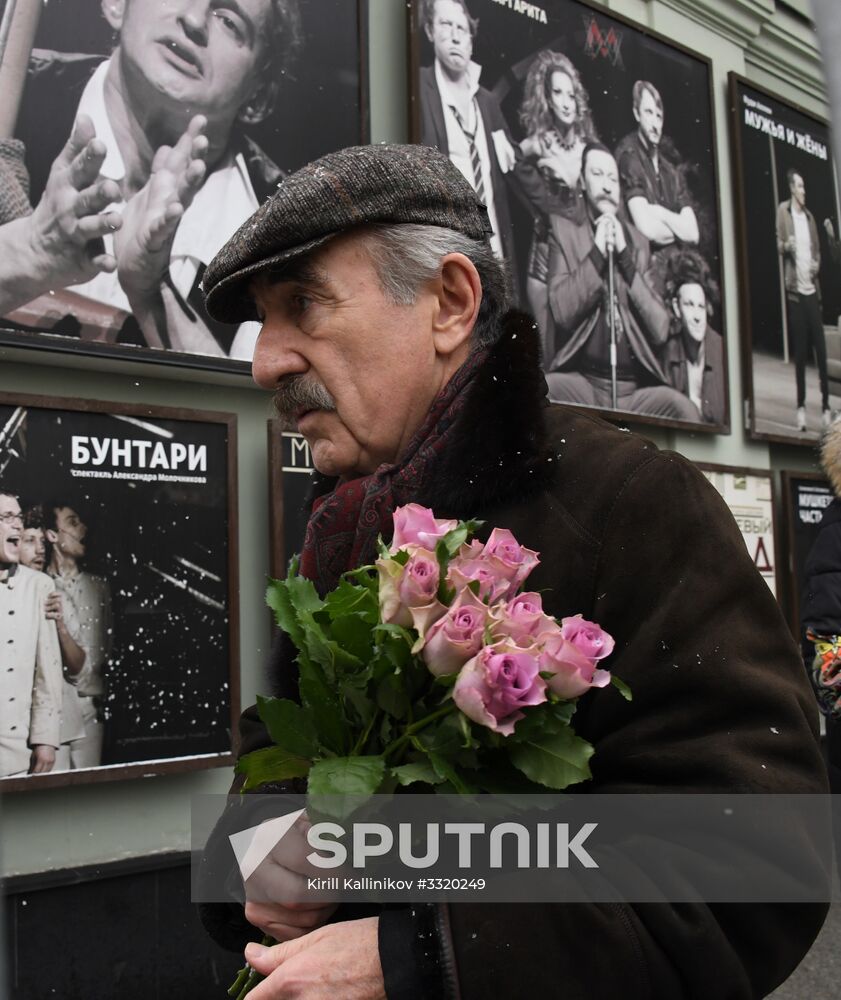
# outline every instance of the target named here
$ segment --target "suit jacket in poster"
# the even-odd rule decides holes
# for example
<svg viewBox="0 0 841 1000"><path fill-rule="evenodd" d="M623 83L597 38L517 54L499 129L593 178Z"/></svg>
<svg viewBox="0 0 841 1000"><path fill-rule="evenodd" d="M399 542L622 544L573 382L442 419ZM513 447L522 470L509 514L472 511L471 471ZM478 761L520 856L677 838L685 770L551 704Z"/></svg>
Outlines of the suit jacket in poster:
<svg viewBox="0 0 841 1000"><path fill-rule="evenodd" d="M507 183L497 158L495 147L491 137L492 133L501 130L510 138L509 130L498 101L490 91L480 86L475 96L488 139L488 147L491 163L491 173L499 232L504 254L513 276L517 273L515 264L513 232L508 199ZM443 105L435 78L434 66L420 68L420 81L421 143L436 147L449 156Z"/></svg>
<svg viewBox="0 0 841 1000"><path fill-rule="evenodd" d="M570 364L584 347L597 324L604 306L607 261L595 245L592 227L588 219L582 224L554 214L550 219L549 260L549 299L551 314L555 324L555 355L548 369L559 370ZM670 331L670 318L665 306L655 291L649 272L651 258L648 240L627 221L624 225L627 241L626 250L616 255L615 292L623 325L634 355L653 383L668 383L660 359Z"/></svg>

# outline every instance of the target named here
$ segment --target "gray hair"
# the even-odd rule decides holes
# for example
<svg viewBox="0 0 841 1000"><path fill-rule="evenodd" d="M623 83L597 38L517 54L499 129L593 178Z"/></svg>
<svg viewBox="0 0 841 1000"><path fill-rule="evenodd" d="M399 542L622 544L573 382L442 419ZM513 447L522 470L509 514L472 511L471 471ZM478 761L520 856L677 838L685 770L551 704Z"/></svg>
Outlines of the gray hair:
<svg viewBox="0 0 841 1000"><path fill-rule="evenodd" d="M420 288L441 273L441 259L449 253L462 253L471 260L478 272L482 288L482 298L472 337L475 346L489 346L497 340L500 333L500 320L509 307L510 293L505 265L495 255L488 242L475 240L457 231L432 225L410 224L390 225L385 224L366 227L365 234L370 256L384 294L397 305L412 305Z"/></svg>

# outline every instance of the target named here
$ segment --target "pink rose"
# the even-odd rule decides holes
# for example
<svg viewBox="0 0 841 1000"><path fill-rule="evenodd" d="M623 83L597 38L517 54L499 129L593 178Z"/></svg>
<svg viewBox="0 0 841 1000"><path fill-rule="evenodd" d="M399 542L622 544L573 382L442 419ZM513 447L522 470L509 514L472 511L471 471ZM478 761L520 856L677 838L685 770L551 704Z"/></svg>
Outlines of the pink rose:
<svg viewBox="0 0 841 1000"><path fill-rule="evenodd" d="M550 689L559 697L565 700L572 700L584 694L592 687L604 687L610 683L610 671L597 669L594 660L588 658L574 645L563 637L560 632L547 637L539 657L539 668L541 672L554 674L547 682Z"/></svg>
<svg viewBox="0 0 841 1000"><path fill-rule="evenodd" d="M488 619L488 607L469 590L465 587L445 614L428 630L422 656L432 674L438 676L456 673L465 662L477 654L482 646L485 626Z"/></svg>
<svg viewBox="0 0 841 1000"><path fill-rule="evenodd" d="M494 639L509 638L519 646L527 647L539 642L560 629L554 619L544 613L540 593L526 592L515 597L503 605L497 605L492 613L492 632Z"/></svg>
<svg viewBox="0 0 841 1000"><path fill-rule="evenodd" d="M380 558L375 563L379 579L379 587L378 591L380 611L380 617L383 623L396 624L406 626L411 625L411 617L406 607L401 600L399 592L399 585L405 567L395 560Z"/></svg>
<svg viewBox="0 0 841 1000"><path fill-rule="evenodd" d="M614 648L614 640L608 633L601 629L599 625L586 620L580 615L563 618L561 633L564 639L571 643L586 657L593 660L600 660L610 655Z"/></svg>
<svg viewBox="0 0 841 1000"><path fill-rule="evenodd" d="M498 560L488 558L482 555L459 555L449 562L446 580L449 586L459 592L472 583L479 583L478 594L483 601L492 602L504 597L510 588L510 582L506 574L506 567Z"/></svg>
<svg viewBox="0 0 841 1000"><path fill-rule="evenodd" d="M500 528L494 528L484 548L484 556L492 556L501 561L508 573L508 577L512 585L512 591L520 587L531 572L539 563L538 553L520 545L508 529Z"/></svg>
<svg viewBox="0 0 841 1000"><path fill-rule="evenodd" d="M440 572L438 561L433 553L423 548L418 548L413 552L405 566L398 587L399 598L407 608L425 606L435 599L438 588Z"/></svg>
<svg viewBox="0 0 841 1000"><path fill-rule="evenodd" d="M391 553L410 544L417 544L426 549L434 551L437 541L459 525L457 520L436 519L431 509L413 503L397 508L393 514L394 532L390 549Z"/></svg>
<svg viewBox="0 0 841 1000"><path fill-rule="evenodd" d="M402 566L397 560L380 558L376 562L379 578L380 617L383 622L408 627L416 627L422 636L431 623L443 615L446 609L436 598L440 571L437 559L428 550L412 545L410 559Z"/></svg>
<svg viewBox="0 0 841 1000"><path fill-rule="evenodd" d="M514 732L515 723L523 717L522 708L546 702L546 682L540 677L538 660L534 655L509 643L500 643L492 646L486 646L462 667L453 690L453 698L459 709L470 719L506 736Z"/></svg>

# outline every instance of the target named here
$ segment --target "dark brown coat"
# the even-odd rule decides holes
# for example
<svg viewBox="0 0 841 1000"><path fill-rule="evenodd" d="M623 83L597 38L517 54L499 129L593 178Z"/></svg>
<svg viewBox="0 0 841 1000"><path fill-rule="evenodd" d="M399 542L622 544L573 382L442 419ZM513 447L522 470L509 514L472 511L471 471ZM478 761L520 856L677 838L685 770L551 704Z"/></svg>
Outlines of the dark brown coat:
<svg viewBox="0 0 841 1000"><path fill-rule="evenodd" d="M542 563L529 579L530 589L544 590L544 606L557 616L580 612L612 632L617 644L609 665L634 691L630 705L611 689L583 697L574 721L577 732L594 744L593 779L580 792L824 792L827 782L817 743L817 712L799 655L776 603L752 563L735 522L717 492L687 460L591 416L544 403L536 337L529 322L509 319L501 341L479 377L461 419L462 433L432 485L418 499L440 516L483 517L488 527L507 526L523 545L539 550ZM490 996L575 1000L747 1000L765 995L788 976L808 949L825 916L823 905L499 905L464 903L437 910L438 962L445 974L437 987L408 986L388 996L482 1000ZM394 935L414 939L422 912L386 912L380 920ZM273 665L275 684L285 695L294 692L294 666L278 654ZM266 739L252 713L245 713L243 749L253 749Z"/></svg>

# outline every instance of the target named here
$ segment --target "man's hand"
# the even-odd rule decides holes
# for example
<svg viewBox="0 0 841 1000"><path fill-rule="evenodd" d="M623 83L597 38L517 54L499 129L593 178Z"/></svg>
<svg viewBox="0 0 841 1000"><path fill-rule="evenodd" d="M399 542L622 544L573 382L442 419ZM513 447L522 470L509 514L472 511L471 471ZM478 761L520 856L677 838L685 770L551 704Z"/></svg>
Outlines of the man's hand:
<svg viewBox="0 0 841 1000"><path fill-rule="evenodd" d="M610 248L614 248L617 253L621 253L627 245L624 229L615 216L611 214L602 214L596 222L594 240L602 255L606 257Z"/></svg>
<svg viewBox="0 0 841 1000"><path fill-rule="evenodd" d="M306 902L306 878L323 874L306 860L312 850L305 837L310 822L302 815L279 842L245 884L246 899L245 916L250 923L282 943L302 936L325 923L338 907L336 903Z"/></svg>
<svg viewBox="0 0 841 1000"><path fill-rule="evenodd" d="M121 198L117 182L98 176L107 151L104 144L96 138L93 123L87 115L79 115L66 145L53 164L41 200L27 220L28 239L19 251L31 259L28 265L30 279L45 289L62 287L87 281L100 271L113 272L116 266L114 257L104 252L100 238L119 229L122 220L117 212L104 212L105 207Z"/></svg>
<svg viewBox="0 0 841 1000"><path fill-rule="evenodd" d="M208 141L203 133L208 121L200 115L193 118L175 146L162 146L156 151L150 176L145 186L130 199L123 212L123 224L115 239L118 278L133 307L157 293L169 264L171 247L180 219L201 186L205 176Z"/></svg>
<svg viewBox="0 0 841 1000"><path fill-rule="evenodd" d="M785 242L784 246L785 252L792 254L796 254L796 239L794 236L790 236Z"/></svg>
<svg viewBox="0 0 841 1000"><path fill-rule="evenodd" d="M342 922L318 929L298 939L267 948L253 943L246 946L245 957L251 966L267 977L249 993L250 1000L377 1000L385 1000L385 990L378 948L378 917Z"/></svg>
<svg viewBox="0 0 841 1000"><path fill-rule="evenodd" d="M831 219L827 217L824 219L823 224L826 233L828 237L831 241L835 239L835 233L833 224Z"/></svg>
<svg viewBox="0 0 841 1000"><path fill-rule="evenodd" d="M56 753L55 748L49 745L33 745L30 762L29 773L45 773L50 771L54 768Z"/></svg>
<svg viewBox="0 0 841 1000"><path fill-rule="evenodd" d="M53 620L60 622L63 618L63 611L62 596L60 592L54 591L48 595L44 605L45 617L49 620Z"/></svg>

